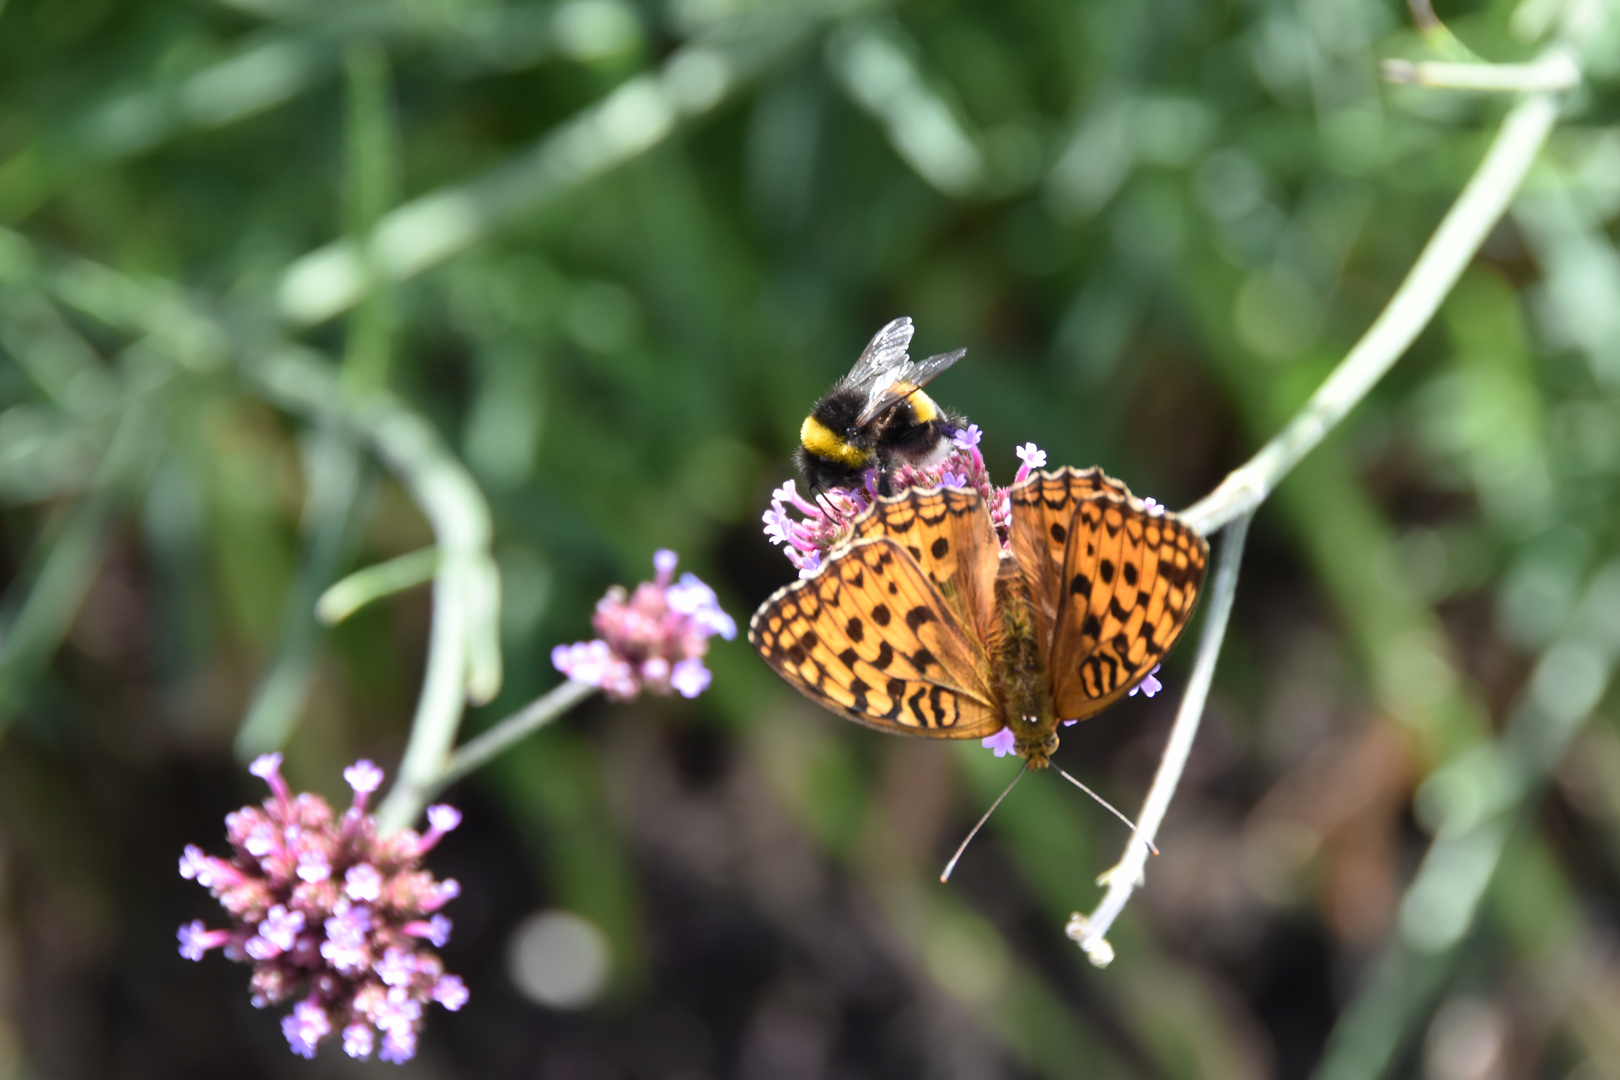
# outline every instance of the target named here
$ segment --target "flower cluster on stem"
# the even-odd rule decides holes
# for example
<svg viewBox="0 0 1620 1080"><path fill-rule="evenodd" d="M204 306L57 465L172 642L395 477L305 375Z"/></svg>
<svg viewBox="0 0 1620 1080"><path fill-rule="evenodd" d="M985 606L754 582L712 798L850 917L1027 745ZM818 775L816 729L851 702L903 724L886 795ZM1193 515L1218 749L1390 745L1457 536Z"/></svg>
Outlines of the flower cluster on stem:
<svg viewBox="0 0 1620 1080"><path fill-rule="evenodd" d="M850 538L853 522L877 498L877 471L869 469L860 488L829 488L808 499L799 494L792 479L773 492L771 507L763 515L765 536L773 543L781 546L802 577L810 577L819 569L823 556ZM892 486L897 492L914 487L953 487L977 491L989 509L992 523L1003 545L1007 544L1011 517L1008 488L995 486L979 449L982 433L977 425L970 424L954 433L950 451L940 463L925 467L903 465L892 474ZM1022 463L1012 484L1022 483L1033 470L1044 467L1047 455L1030 443L1016 449Z"/></svg>
<svg viewBox="0 0 1620 1080"><path fill-rule="evenodd" d="M312 1059L320 1042L337 1033L349 1056L403 1063L414 1056L425 1005L433 1001L455 1012L469 997L461 978L446 973L434 949L447 943L452 923L438 910L460 893L455 879L437 881L419 866L421 858L461 821L459 812L444 804L428 808L429 830L423 835L407 828L381 838L366 804L383 779L382 770L362 759L343 773L355 793L350 807L338 816L321 796L292 792L279 771L281 754L267 754L255 760L250 770L269 784L272 794L260 807L247 806L225 817L232 856L217 858L190 844L180 859L180 874L208 888L232 919L230 927L210 930L198 919L178 929L179 951L186 959L199 960L212 948L222 948L227 958L252 965L251 1000L260 1009L298 999L281 1026L293 1052Z"/></svg>
<svg viewBox="0 0 1620 1080"><path fill-rule="evenodd" d="M666 695L674 693L693 699L709 686L712 676L702 661L710 637L735 638L736 622L720 608L715 592L690 572L672 580L678 557L673 551L660 550L654 554L655 580L640 583L633 593L614 585L598 603L592 622L599 638L555 647L551 657L556 668L571 679L601 688L610 698L632 700L644 690Z"/></svg>

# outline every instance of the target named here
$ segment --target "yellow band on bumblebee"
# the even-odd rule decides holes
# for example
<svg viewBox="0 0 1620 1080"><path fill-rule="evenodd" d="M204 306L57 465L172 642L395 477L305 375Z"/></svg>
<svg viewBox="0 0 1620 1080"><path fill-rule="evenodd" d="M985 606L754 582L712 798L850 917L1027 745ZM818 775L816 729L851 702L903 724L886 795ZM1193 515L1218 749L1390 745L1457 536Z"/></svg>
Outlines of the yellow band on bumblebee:
<svg viewBox="0 0 1620 1080"><path fill-rule="evenodd" d="M927 394L905 382L897 382L893 388L894 392L909 393L907 401L911 407L916 424L926 424L936 419L940 414L938 407Z"/></svg>
<svg viewBox="0 0 1620 1080"><path fill-rule="evenodd" d="M853 446L838 436L829 428L811 415L806 418L801 428L801 443L805 450L814 456L855 468L868 466L873 460L873 453Z"/></svg>

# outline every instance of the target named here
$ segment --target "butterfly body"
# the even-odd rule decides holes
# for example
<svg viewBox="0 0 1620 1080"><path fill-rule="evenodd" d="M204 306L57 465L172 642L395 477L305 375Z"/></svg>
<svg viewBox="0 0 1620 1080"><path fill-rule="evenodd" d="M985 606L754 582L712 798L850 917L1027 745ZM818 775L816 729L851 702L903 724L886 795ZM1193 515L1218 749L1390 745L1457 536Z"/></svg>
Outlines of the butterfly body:
<svg viewBox="0 0 1620 1080"><path fill-rule="evenodd" d="M1207 562L1207 544L1181 521L1133 498L1125 486L1098 471L1067 468L1034 476L1009 490L1011 527L1004 551L983 501L975 491L953 488L912 489L877 501L855 521L850 541L831 553L816 574L784 587L762 605L750 624L750 640L767 663L808 698L858 723L895 733L937 738L984 738L1010 728L1015 750L1033 768L1043 768L1057 746L1060 722L1086 718L1127 694L1171 648L1190 616Z"/></svg>
<svg viewBox="0 0 1620 1080"><path fill-rule="evenodd" d="M1032 599L1012 557L1000 558L996 587L997 605L1002 617L1001 637L992 641L991 671L1004 722L1015 734L1015 752L1028 760L1031 769L1043 769L1059 743L1056 732L1058 722L1044 658L1037 635Z"/></svg>
<svg viewBox="0 0 1620 1080"><path fill-rule="evenodd" d="M891 321L875 334L850 372L816 403L802 425L795 461L811 488L860 487L867 470L878 470L879 489L886 491L889 473L905 464L923 467L939 463L949 453L952 436L966 425L964 420L939 406L921 387L964 355L965 349L912 362L906 352L915 329L909 316Z"/></svg>

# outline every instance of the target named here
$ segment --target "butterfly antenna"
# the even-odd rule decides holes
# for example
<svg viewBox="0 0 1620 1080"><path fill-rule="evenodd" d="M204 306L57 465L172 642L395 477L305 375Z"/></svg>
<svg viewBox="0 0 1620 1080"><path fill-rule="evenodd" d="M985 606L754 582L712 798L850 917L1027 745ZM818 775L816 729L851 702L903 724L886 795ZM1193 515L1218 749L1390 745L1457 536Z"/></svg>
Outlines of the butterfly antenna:
<svg viewBox="0 0 1620 1080"><path fill-rule="evenodd" d="M1144 842L1155 857L1160 852L1153 843L1141 834L1135 823L1086 785L1053 763L1052 767L1064 778L1084 792L1130 828L1133 833Z"/></svg>
<svg viewBox="0 0 1620 1080"><path fill-rule="evenodd" d="M972 840L1026 772L1028 768L1027 758L1019 771L1001 794L979 820L963 841L945 868L940 878L941 883L947 882L959 860Z"/></svg>

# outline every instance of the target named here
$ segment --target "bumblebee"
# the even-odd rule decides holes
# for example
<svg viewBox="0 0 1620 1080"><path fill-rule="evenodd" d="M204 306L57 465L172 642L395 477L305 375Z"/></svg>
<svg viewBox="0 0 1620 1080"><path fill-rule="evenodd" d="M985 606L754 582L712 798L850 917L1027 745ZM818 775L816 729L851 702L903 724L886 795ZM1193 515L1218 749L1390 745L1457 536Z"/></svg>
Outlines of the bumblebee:
<svg viewBox="0 0 1620 1080"><path fill-rule="evenodd" d="M890 475L904 464L925 467L937 464L950 453L952 437L966 426L965 419L942 408L920 388L965 355L965 348L912 363L906 351L915 331L910 317L899 317L876 332L849 373L816 403L802 425L795 462L812 490L834 487L859 487L867 470L877 468L879 492L887 495Z"/></svg>

